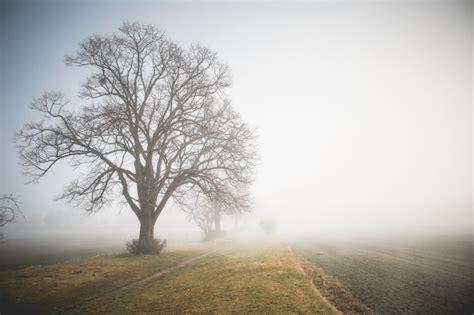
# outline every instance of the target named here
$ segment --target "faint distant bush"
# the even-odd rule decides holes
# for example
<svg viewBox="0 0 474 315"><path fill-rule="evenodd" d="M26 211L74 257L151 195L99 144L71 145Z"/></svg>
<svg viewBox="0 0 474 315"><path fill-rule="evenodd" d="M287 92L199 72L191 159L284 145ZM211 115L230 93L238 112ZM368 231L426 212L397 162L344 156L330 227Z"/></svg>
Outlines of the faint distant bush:
<svg viewBox="0 0 474 315"><path fill-rule="evenodd" d="M259 225L262 230L265 234L270 235L274 234L276 231L276 224L274 220L270 219L265 219L267 220L261 220L259 223Z"/></svg>
<svg viewBox="0 0 474 315"><path fill-rule="evenodd" d="M139 239L133 239L129 241L128 241L126 245L127 249L128 252L132 254L148 254L157 255L165 248L167 244L167 240L162 240L156 239L152 240L150 244L149 245L145 247L141 245L140 244L138 240Z"/></svg>

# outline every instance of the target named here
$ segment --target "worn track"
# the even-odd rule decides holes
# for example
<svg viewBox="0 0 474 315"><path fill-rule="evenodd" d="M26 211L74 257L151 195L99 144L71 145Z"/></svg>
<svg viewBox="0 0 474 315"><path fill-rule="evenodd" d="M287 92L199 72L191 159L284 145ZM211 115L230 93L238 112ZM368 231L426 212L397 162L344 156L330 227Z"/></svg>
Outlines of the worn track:
<svg viewBox="0 0 474 315"><path fill-rule="evenodd" d="M177 265L164 269L135 282L132 282L123 286L90 298L72 306L69 308L60 312L62 314L71 314L80 313L81 309L93 302L103 298L109 298L115 295L150 282L167 274L185 267L193 264L203 258L212 255L222 250L219 247L218 249L214 249L177 264Z"/></svg>

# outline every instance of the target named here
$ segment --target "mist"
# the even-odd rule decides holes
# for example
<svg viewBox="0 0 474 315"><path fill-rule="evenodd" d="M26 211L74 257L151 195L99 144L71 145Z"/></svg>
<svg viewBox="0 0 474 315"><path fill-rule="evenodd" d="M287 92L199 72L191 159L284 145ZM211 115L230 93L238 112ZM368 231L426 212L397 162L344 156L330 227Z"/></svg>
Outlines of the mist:
<svg viewBox="0 0 474 315"><path fill-rule="evenodd" d="M66 238L119 240L120 244L136 236L139 221L127 207L117 203L94 214L85 214L84 210L54 199L74 176L74 172L65 162L37 184L25 184L28 180L22 173L13 139L16 131L26 122L37 117L27 108L32 99L46 89L60 89L74 101L87 72L63 65L64 56L75 51L80 41L93 33L110 34L124 21L137 21L155 24L182 45L200 42L215 51L231 68L233 84L229 91L233 105L256 131L259 151L256 181L251 187L252 211L236 220L232 217L223 218L223 229L242 236L261 235L258 222L264 219L275 220L279 237L322 236L343 236L351 238L383 234L430 233L472 233L472 3L468 1L412 2L261 3L159 3L103 2L93 6L88 2L2 2L1 178L0 189L2 194L14 193L19 196L22 210L28 220L18 220L6 227L5 232L9 239ZM175 205L169 204L159 218L155 230L159 237L184 241L200 240L200 232L190 218Z"/></svg>
<svg viewBox="0 0 474 315"><path fill-rule="evenodd" d="M0 2L0 314L150 314L212 313L225 314L470 314L474 313L473 120L473 1L319 1L293 2L176 1L8 0Z"/></svg>

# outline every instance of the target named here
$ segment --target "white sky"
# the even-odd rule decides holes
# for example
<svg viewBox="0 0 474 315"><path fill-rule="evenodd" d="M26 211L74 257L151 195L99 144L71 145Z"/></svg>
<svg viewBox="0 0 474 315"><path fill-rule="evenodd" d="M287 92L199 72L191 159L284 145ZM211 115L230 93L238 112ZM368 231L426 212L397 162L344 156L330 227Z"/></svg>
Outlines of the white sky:
<svg viewBox="0 0 474 315"><path fill-rule="evenodd" d="M72 175L66 165L36 185L24 185L12 140L14 132L35 115L27 109L31 99L46 89L59 89L71 96L76 95L84 74L63 65L63 55L76 51L79 41L94 33L111 33L125 20L152 23L166 31L169 37L184 45L197 41L213 49L232 69L234 85L229 91L234 105L258 132L261 160L253 190L255 220L275 216L281 232L292 233L359 231L377 231L389 229L414 229L437 226L472 229L472 1L418 2L410 1L287 3L253 3L181 2L177 3L139 2L72 2L3 2L2 14L1 168L0 192L19 194L28 221L9 226L9 233L20 235L26 231L99 234L118 231L129 238L138 232L138 222L127 209L110 208L96 215L84 216L80 210L53 200ZM157 235L178 235L184 238L193 238L192 226L177 209L168 208L158 222Z"/></svg>

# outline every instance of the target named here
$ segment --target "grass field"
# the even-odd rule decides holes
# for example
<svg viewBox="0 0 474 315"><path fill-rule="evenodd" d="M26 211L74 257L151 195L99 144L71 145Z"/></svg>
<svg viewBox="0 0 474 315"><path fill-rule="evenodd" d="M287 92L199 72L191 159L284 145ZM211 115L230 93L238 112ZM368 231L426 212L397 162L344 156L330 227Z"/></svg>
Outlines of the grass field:
<svg viewBox="0 0 474 315"><path fill-rule="evenodd" d="M165 250L164 254L157 256L132 256L128 254L97 256L81 260L76 260L52 265L38 266L31 266L20 270L0 272L0 294L2 307L21 314L25 311L37 313L58 313L93 297L110 291L141 279L156 272L174 265L212 248L210 245L194 244L195 245L177 246Z"/></svg>
<svg viewBox="0 0 474 315"><path fill-rule="evenodd" d="M392 242L361 244L309 242L290 245L274 244L246 246L229 243L211 244L197 243L170 247L158 256L105 255L44 266L34 266L0 273L1 313L41 313L93 314L112 313L119 314L140 313L212 313L227 314L231 313L354 314L463 314L471 310L474 294L471 240L458 239L445 242L396 243Z"/></svg>
<svg viewBox="0 0 474 315"><path fill-rule="evenodd" d="M204 259L194 266L171 273L162 278L147 285L128 292L119 293L110 300L98 300L79 311L87 313L145 313L150 312L163 314L190 313L252 313L256 314L285 312L286 313L327 314L338 314L337 310L321 296L319 292L306 277L295 256L285 248L275 248L273 249L239 249L225 250L208 258Z"/></svg>
<svg viewBox="0 0 474 315"><path fill-rule="evenodd" d="M0 245L0 271L20 269L32 265L46 265L59 263L72 260L81 259L101 255L119 253L123 251L125 242L117 242L115 243L95 241L83 241L64 239L64 236L58 236L59 242L52 239L39 238L32 240L15 240L7 239L6 243Z"/></svg>
<svg viewBox="0 0 474 315"><path fill-rule="evenodd" d="M297 252L315 265L321 267L328 273L335 277L358 299L377 313L384 314L471 314L474 310L474 262L472 240L468 237L445 239L430 239L407 242L400 241L359 244L350 243L318 242L297 246Z"/></svg>
<svg viewBox="0 0 474 315"><path fill-rule="evenodd" d="M245 248L232 246L221 246L217 253L212 245L194 245L194 247L169 248L160 256L107 255L46 266L33 266L19 270L0 273L0 283L3 311L17 313L29 312L40 313L130 313L254 313L271 312L326 314L340 314L338 310L324 298L308 277L297 256L287 246ZM126 289L119 289L169 267L210 251L210 255L199 260L194 264L175 270L141 285L137 285Z"/></svg>

